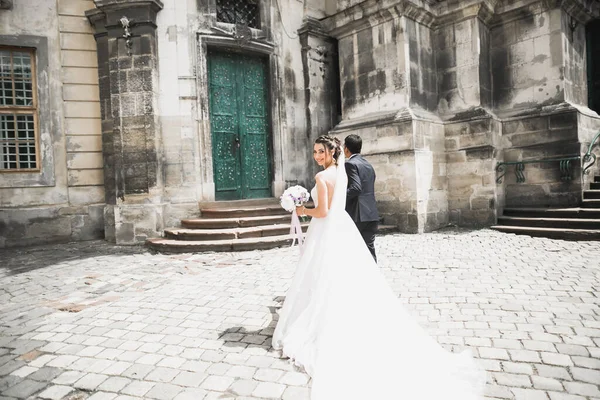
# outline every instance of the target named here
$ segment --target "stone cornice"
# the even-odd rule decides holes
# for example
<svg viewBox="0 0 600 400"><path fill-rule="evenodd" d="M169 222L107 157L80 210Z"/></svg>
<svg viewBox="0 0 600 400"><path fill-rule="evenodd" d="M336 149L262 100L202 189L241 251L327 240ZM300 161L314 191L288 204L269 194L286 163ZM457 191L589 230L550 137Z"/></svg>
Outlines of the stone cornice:
<svg viewBox="0 0 600 400"><path fill-rule="evenodd" d="M416 0L367 0L322 20L324 28L330 35L339 38L346 36L354 32L395 19L405 16L415 20L425 25L430 26L434 23L435 17L430 6L426 3Z"/></svg>
<svg viewBox="0 0 600 400"><path fill-rule="evenodd" d="M93 27L95 32L94 36L97 38L103 36L107 34L106 27L106 16L104 12L98 9L86 10L85 14L89 21Z"/></svg>
<svg viewBox="0 0 600 400"><path fill-rule="evenodd" d="M548 10L560 7L577 21L584 24L594 18L600 18L600 2L593 0L526 0L515 3L501 0L449 0L437 3L429 1L409 0L367 0L362 2L321 20L323 31L336 38L340 38L361 30L404 16L434 29L471 18L478 18L484 23L490 25L500 25Z"/></svg>
<svg viewBox="0 0 600 400"><path fill-rule="evenodd" d="M156 15L163 7L161 0L93 0L97 8L85 11L85 15L95 28L96 36L102 35L109 29L121 26L120 18L126 16L131 19L132 24L131 29L136 29L142 26L149 25L156 29Z"/></svg>
<svg viewBox="0 0 600 400"><path fill-rule="evenodd" d="M579 22L584 24L594 18L600 17L600 6L597 2L590 0L530 0L521 5L507 4L500 3L496 9L492 24L497 25L504 24L512 21L521 19L533 14L538 14L542 12L560 7Z"/></svg>
<svg viewBox="0 0 600 400"><path fill-rule="evenodd" d="M474 18L478 18L486 24L489 24L492 20L494 16L494 10L491 6L489 1L482 1L478 0L470 3L468 2L462 2L461 8L449 9L444 10L437 17L434 25L436 28L455 23L468 19Z"/></svg>
<svg viewBox="0 0 600 400"><path fill-rule="evenodd" d="M586 0L562 0L560 2L563 9L570 15L574 18L581 23L585 24L594 18L600 18L600 3L596 1Z"/></svg>
<svg viewBox="0 0 600 400"><path fill-rule="evenodd" d="M158 12L164 7L163 3L159 0L94 0L96 7L106 12L140 7L150 7L154 12Z"/></svg>
<svg viewBox="0 0 600 400"><path fill-rule="evenodd" d="M331 36L326 32L321 21L315 18L311 17L306 17L303 22L303 23L297 32L299 36L306 35L311 34L309 35L320 37L327 40L333 40Z"/></svg>

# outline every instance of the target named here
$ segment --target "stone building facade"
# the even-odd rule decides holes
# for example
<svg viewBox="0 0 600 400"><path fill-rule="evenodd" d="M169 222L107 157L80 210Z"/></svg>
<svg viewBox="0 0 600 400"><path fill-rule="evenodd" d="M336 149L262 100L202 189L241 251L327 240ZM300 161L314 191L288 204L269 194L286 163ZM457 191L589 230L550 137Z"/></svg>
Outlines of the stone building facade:
<svg viewBox="0 0 600 400"><path fill-rule="evenodd" d="M161 235L163 229L199 212L197 203L278 196L291 183L311 186L316 167L312 161L312 141L322 133L342 137L355 132L364 138L363 152L377 170L377 199L386 223L397 225L404 232L420 233L452 224L475 227L492 225L505 206L577 206L590 176L582 174L582 161L569 164L571 180L564 180L556 164L531 162L523 172L526 182L518 182L510 164L497 171L498 163L584 154L600 125L600 50L600 2L593 0L124 0L15 0L2 3L0 26L0 55L26 49L35 61L36 104L30 111L35 119L36 168L0 168L0 247L44 241L102 237L126 245ZM16 112L0 104L0 113Z"/></svg>
<svg viewBox="0 0 600 400"><path fill-rule="evenodd" d="M16 1L3 1L0 13L0 129L0 247L32 244L50 241L83 240L104 237L104 180L96 46L91 26L85 16L85 11L94 5L91 1L58 1L54 0ZM32 127L24 131L14 120L16 114L34 123ZM29 152L29 160L22 159ZM28 101L19 101L24 96Z"/></svg>

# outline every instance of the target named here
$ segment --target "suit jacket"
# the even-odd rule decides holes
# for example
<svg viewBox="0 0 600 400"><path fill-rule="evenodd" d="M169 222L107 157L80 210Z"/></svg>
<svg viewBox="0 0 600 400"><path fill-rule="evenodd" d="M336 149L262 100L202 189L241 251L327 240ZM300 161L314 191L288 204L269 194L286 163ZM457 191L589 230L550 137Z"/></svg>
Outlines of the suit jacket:
<svg viewBox="0 0 600 400"><path fill-rule="evenodd" d="M360 222L379 221L379 216L376 205L374 187L376 176L375 172L371 164L363 158L359 153L346 160L345 165L346 171L348 178L348 183L346 205L346 210L351 217L356 222Z"/></svg>

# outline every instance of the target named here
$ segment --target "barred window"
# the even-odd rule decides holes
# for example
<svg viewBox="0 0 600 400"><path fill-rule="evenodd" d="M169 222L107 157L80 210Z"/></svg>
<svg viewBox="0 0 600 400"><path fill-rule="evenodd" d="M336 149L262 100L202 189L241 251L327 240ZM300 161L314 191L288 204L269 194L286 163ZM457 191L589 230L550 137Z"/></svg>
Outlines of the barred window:
<svg viewBox="0 0 600 400"><path fill-rule="evenodd" d="M38 170L37 120L37 106L35 78L34 51L29 49L0 47L0 172Z"/></svg>
<svg viewBox="0 0 600 400"><path fill-rule="evenodd" d="M252 28L260 29L260 19L259 0L216 0L217 12L217 21L228 23L245 25Z"/></svg>

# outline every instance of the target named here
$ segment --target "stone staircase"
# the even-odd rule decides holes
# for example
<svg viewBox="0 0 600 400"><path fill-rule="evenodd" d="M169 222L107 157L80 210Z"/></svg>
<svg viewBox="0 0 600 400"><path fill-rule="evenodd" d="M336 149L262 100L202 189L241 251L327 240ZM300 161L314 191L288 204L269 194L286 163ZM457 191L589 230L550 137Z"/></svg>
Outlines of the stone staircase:
<svg viewBox="0 0 600 400"><path fill-rule="evenodd" d="M498 218L498 224L490 228L503 232L570 240L600 240L600 176L595 176L589 190L584 190L582 203L580 207L568 208L506 208L503 215Z"/></svg>
<svg viewBox="0 0 600 400"><path fill-rule="evenodd" d="M273 248L291 244L290 229L291 214L282 209L277 198L246 200L205 203L201 205L200 210L201 218L182 219L180 228L172 228L164 230L164 238L154 238L146 240L146 245L152 249L167 253L184 253L216 251L221 252L230 252ZM380 234L396 230L394 226L380 226ZM308 227L308 222L303 222L302 226L304 232Z"/></svg>

